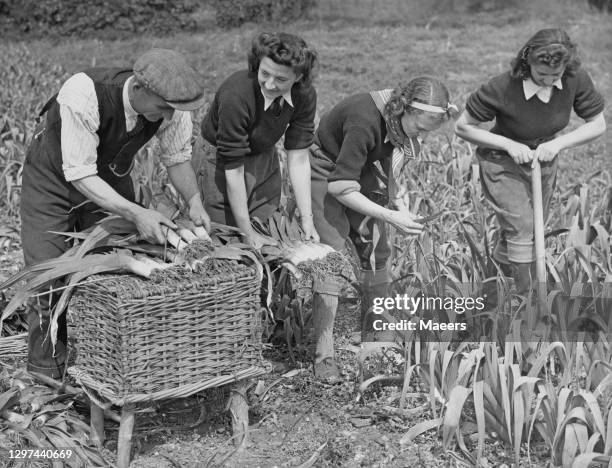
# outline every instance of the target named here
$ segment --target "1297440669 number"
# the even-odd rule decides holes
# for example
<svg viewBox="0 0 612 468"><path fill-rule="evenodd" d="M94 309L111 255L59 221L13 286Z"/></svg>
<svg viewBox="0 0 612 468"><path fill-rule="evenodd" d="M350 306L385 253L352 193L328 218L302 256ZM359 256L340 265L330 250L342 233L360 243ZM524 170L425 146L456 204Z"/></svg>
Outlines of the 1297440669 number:
<svg viewBox="0 0 612 468"><path fill-rule="evenodd" d="M70 459L74 453L72 449L57 449L30 449L8 450L9 459L42 459L65 460Z"/></svg>

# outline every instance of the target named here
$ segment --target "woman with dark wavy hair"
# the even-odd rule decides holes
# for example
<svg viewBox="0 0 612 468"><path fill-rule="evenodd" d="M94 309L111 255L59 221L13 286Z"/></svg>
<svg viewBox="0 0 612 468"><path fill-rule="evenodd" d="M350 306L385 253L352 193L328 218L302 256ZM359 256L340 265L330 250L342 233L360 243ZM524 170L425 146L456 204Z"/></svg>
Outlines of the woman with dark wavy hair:
<svg viewBox="0 0 612 468"><path fill-rule="evenodd" d="M378 222L388 223L407 235L419 234L424 226L415 221L415 214L410 211L407 201L406 182L411 161L419 156L421 145L420 136L437 129L451 117L458 113L457 108L449 103L449 91L439 80L428 77L418 77L396 88L359 94L346 98L321 118L310 156L312 171L312 205L315 225L322 241L339 251L355 248L361 262L362 308L362 339L366 341L379 340L390 334L380 333L372 314L373 300L378 297L387 298L390 277L387 265L390 250L384 228L378 230L380 238L375 240L374 224ZM341 286L329 280L314 283L313 318L315 327L316 349L314 368L315 376L322 380L333 381L338 379L338 370L334 360L333 327ZM379 191L385 184L388 190L383 194Z"/></svg>
<svg viewBox="0 0 612 468"><path fill-rule="evenodd" d="M581 68L577 55L577 48L565 31L558 29L544 29L537 32L520 50L511 64L511 70L493 78L470 96L466 104L466 109L456 124L456 135L478 145L477 153L481 170L481 180L484 192L496 213L499 226L498 239L493 255L503 270L515 277L517 293L524 294L529 290L535 262L533 212L531 186L531 164L535 159L541 162L543 198L545 218L555 186L559 153L568 148L584 144L601 135L606 127L603 113L604 101L587 72ZM572 108L585 122L573 131L560 133L568 125ZM481 127L482 122L496 121L490 130Z"/></svg>
<svg viewBox="0 0 612 468"><path fill-rule="evenodd" d="M241 229L247 242L257 248L271 242L253 231L250 220L253 216L265 220L279 207L281 192L281 174L275 145L284 134L284 146L287 151L288 172L300 214L302 228L309 238L319 240L313 224L311 205L310 172L308 149L313 140L316 105L316 92L312 84L318 55L298 36L281 33L261 33L254 38L248 57L248 70L239 71L227 78L219 88L212 104L202 123L202 135L205 141L202 159L198 164L199 181L206 207L212 221L236 226Z"/></svg>

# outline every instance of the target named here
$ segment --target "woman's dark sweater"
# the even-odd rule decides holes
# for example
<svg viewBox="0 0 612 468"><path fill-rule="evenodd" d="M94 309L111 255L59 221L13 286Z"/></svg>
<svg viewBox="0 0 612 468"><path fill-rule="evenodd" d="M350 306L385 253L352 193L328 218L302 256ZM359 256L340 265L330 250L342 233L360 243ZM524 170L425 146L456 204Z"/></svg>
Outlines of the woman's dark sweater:
<svg viewBox="0 0 612 468"><path fill-rule="evenodd" d="M264 99L257 78L257 74L246 71L240 71L233 74L219 87L212 104L202 123L202 134L205 139L217 147L217 156L223 162L225 170L242 166L245 157L262 153L271 149L285 133L284 147L288 150L309 148L313 140L314 120L316 109L316 92L313 86L305 89L294 85L291 94L293 107L285 102L279 115L275 115L270 110L264 111Z"/></svg>
<svg viewBox="0 0 612 468"><path fill-rule="evenodd" d="M365 166L379 160L392 156L393 147L390 142L385 142L387 134L386 124L369 93L363 93L348 97L338 104L321 118L315 137L315 142L331 160L336 162L336 168L329 174L328 181L345 180L352 180L359 181L362 170Z"/></svg>
<svg viewBox="0 0 612 468"><path fill-rule="evenodd" d="M495 125L490 131L527 145L533 149L543 142L553 139L557 133L568 125L572 107L578 116L586 120L602 112L604 107L604 99L595 88L587 72L579 68L572 77L566 73L562 78L562 89L553 88L549 103L542 102L536 95L526 101L521 78L514 78L507 72L493 78L470 96L466 104L466 109L473 118L481 122L495 120Z"/></svg>

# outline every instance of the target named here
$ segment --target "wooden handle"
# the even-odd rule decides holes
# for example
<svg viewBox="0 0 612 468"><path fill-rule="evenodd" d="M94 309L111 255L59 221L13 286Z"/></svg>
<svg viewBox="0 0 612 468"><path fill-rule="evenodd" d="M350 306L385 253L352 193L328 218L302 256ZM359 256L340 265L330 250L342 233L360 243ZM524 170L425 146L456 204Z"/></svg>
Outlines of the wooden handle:
<svg viewBox="0 0 612 468"><path fill-rule="evenodd" d="M534 234L536 258L536 278L539 283L546 283L545 251L544 230L543 203L542 198L541 170L539 161L535 159L532 169L532 192L533 200L534 222Z"/></svg>
<svg viewBox="0 0 612 468"><path fill-rule="evenodd" d="M539 314L547 314L547 294L546 275L545 252L544 224L542 192L541 173L540 162L536 158L532 165L532 190L534 218L534 235L536 259L536 269L537 301ZM529 329L533 330L535 326L535 317L530 315L528 323Z"/></svg>

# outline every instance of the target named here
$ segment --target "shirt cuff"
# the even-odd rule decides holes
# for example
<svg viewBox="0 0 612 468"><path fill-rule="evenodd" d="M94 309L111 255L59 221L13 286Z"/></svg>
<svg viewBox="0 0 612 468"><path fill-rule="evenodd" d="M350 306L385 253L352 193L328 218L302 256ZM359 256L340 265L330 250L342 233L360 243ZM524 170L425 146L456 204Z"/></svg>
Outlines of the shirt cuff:
<svg viewBox="0 0 612 468"><path fill-rule="evenodd" d="M191 160L192 154L191 149L187 150L184 150L177 153L166 155L162 155L160 158L161 162L167 167L176 165Z"/></svg>
<svg viewBox="0 0 612 468"><path fill-rule="evenodd" d="M62 168L66 181L70 182L76 180L83 178L88 176L97 175L97 164L90 164L92 165L78 166L71 166L73 167L63 165Z"/></svg>
<svg viewBox="0 0 612 468"><path fill-rule="evenodd" d="M304 141L297 143L298 144L285 145L285 150L289 151L292 150L298 150L307 149L312 145L313 141L314 140L310 140L310 142Z"/></svg>
<svg viewBox="0 0 612 468"><path fill-rule="evenodd" d="M222 159L223 167L224 170L229 170L238 168L242 166L244 166L244 161L245 163L244 157L239 157L241 158L232 158Z"/></svg>

